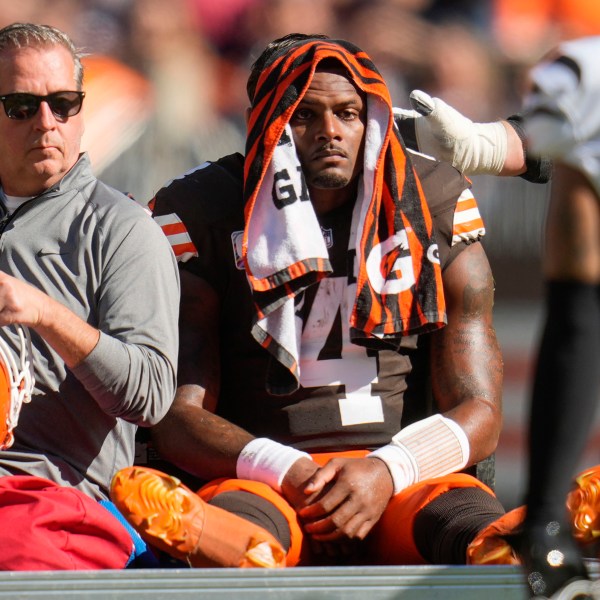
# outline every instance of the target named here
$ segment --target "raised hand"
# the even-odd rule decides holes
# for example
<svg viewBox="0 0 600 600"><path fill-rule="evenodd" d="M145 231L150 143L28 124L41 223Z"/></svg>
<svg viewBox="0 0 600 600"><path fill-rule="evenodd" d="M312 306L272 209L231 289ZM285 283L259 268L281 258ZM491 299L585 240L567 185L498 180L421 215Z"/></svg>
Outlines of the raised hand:
<svg viewBox="0 0 600 600"><path fill-rule="evenodd" d="M439 98L433 98L421 90L413 90L409 96L413 109L422 116L414 121L419 151L450 163L456 168L467 175L482 174L498 175L502 170L507 156L508 140L507 130L501 122L485 123L475 123Z"/></svg>

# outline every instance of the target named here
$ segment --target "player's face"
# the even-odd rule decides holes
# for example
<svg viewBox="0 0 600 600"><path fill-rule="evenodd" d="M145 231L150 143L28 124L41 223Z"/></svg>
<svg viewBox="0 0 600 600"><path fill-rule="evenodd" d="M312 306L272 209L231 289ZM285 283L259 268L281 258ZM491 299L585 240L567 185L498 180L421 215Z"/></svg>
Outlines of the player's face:
<svg viewBox="0 0 600 600"><path fill-rule="evenodd" d="M366 112L365 100L342 70L333 69L316 72L307 91L295 111L290 122L298 156L309 188L318 189L339 189L348 185L362 169L363 146Z"/></svg>
<svg viewBox="0 0 600 600"><path fill-rule="evenodd" d="M81 138L84 130L81 112L74 116L63 118L55 116L47 102L41 102L36 114L24 120L10 119L0 105L0 181L6 194L18 196L30 196L39 194L59 181L78 159ZM26 48L6 51L0 54L0 94L25 93L43 96L59 91L77 91L74 63L68 50L59 45L49 48Z"/></svg>

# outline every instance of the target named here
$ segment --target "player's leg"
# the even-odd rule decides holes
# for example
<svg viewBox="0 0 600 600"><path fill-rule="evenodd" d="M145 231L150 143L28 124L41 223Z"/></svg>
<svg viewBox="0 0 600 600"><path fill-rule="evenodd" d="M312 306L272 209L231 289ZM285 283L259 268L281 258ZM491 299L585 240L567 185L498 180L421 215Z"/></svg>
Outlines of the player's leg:
<svg viewBox="0 0 600 600"><path fill-rule="evenodd" d="M565 510L565 500L593 422L600 386L600 300L598 284L600 280L600 216L598 198L586 178L577 171L566 167L557 167L553 185L553 195L548 216L544 272L547 283L547 312L534 379L529 430L529 463L526 501L528 509L524 537L521 550L529 571L542 573L545 595L570 578L585 576L585 571L572 541L570 527ZM546 558L552 549L558 549L566 558L560 565L550 565Z"/></svg>
<svg viewBox="0 0 600 600"><path fill-rule="evenodd" d="M505 515L505 511L490 489L475 478L464 474L452 474L417 483L407 488L392 498L387 509L367 539L369 561L378 564L465 564L467 560L467 548L476 535L490 524Z"/></svg>
<svg viewBox="0 0 600 600"><path fill-rule="evenodd" d="M202 498L175 478L150 468L130 467L117 472L111 487L111 498L127 520L149 544L194 567L283 567L286 561L286 550L277 538L278 528L285 533L287 522L268 501L261 502L260 496L249 496L256 501L248 502L248 497L235 499L236 488L208 486ZM218 494L231 491L223 507L218 506ZM264 513L263 525L256 524L262 509ZM243 508L240 515L230 511L236 507ZM263 485L248 481L251 486Z"/></svg>

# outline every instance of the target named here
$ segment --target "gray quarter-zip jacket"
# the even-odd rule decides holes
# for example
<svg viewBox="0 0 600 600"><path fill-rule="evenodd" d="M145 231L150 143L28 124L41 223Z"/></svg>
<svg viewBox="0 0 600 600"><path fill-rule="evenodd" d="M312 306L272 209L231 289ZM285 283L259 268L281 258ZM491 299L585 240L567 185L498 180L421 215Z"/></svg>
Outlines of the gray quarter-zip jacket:
<svg viewBox="0 0 600 600"><path fill-rule="evenodd" d="M99 342L87 358L73 370L68 369L59 355L32 331L36 385L31 403L23 405L15 435L15 444L8 450L0 452L0 473L37 475L80 490L99 499L107 496L111 479L117 470L133 463L136 426L148 426L160 421L171 405L175 390L178 341L179 280L175 259L166 238L158 226L139 204L96 179L92 172L87 155L82 154L77 163L57 185L22 205L0 225L0 269L37 287L101 331ZM4 327L0 332L11 348L18 352L17 337L12 328Z"/></svg>

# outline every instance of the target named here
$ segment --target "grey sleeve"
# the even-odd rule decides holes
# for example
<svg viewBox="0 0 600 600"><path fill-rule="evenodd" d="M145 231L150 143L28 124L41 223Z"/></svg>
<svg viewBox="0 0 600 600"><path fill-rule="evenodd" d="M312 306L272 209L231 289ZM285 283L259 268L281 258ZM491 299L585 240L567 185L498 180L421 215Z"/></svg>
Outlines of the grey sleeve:
<svg viewBox="0 0 600 600"><path fill-rule="evenodd" d="M139 426L149 426L160 421L169 409L175 394L178 344L179 278L175 258L166 238L156 223L146 214L138 213L135 218L112 224L106 228L101 251L104 266L98 300L98 328L101 333L98 344L83 362L72 370L101 408L109 415L122 418Z"/></svg>

